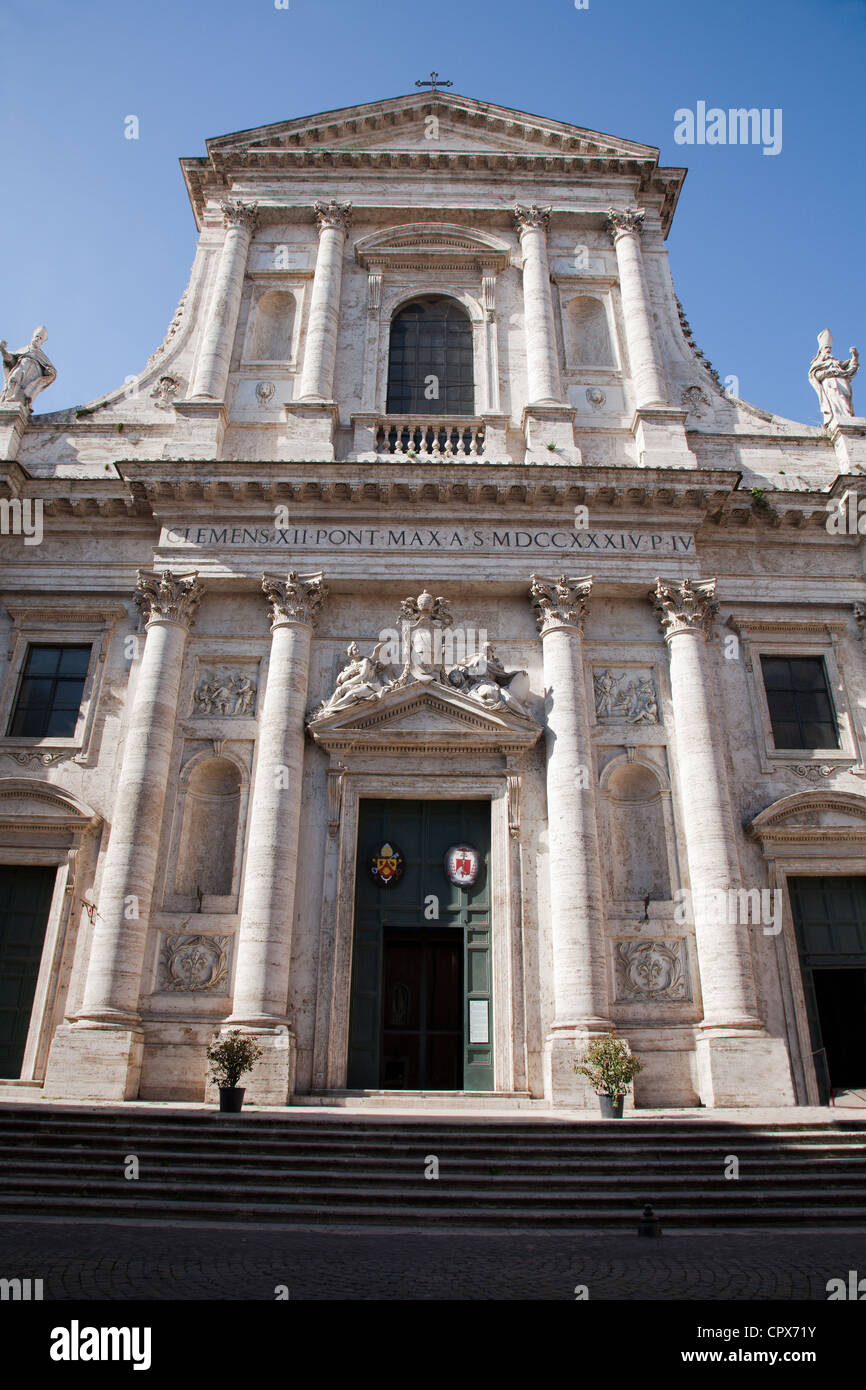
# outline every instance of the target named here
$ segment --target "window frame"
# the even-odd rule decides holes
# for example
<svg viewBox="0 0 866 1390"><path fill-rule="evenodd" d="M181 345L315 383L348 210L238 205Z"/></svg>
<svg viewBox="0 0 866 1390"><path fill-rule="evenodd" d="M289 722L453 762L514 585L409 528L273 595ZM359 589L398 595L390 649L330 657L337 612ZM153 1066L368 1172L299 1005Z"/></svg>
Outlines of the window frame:
<svg viewBox="0 0 866 1390"><path fill-rule="evenodd" d="M57 610L41 609L8 601L4 605L12 620L12 630L9 635L8 663L0 692L0 749L9 753L21 764L34 762L46 765L70 755L75 762L86 762L92 745L95 721L108 650L114 630L119 623L130 619L127 609L121 605ZM72 734L61 736L12 735L5 732L10 727L20 688L28 652L32 646L86 646L91 648L75 728Z"/></svg>
<svg viewBox="0 0 866 1390"><path fill-rule="evenodd" d="M847 622L838 618L779 621L741 618L734 614L728 624L740 640L754 727L759 733L755 745L761 771L768 774L786 765L811 780L818 780L830 772L863 765L863 755L857 726L842 667L841 639ZM804 657L823 658L826 680L835 715L839 744L838 748L804 749L776 748L761 661L761 656L793 658Z"/></svg>

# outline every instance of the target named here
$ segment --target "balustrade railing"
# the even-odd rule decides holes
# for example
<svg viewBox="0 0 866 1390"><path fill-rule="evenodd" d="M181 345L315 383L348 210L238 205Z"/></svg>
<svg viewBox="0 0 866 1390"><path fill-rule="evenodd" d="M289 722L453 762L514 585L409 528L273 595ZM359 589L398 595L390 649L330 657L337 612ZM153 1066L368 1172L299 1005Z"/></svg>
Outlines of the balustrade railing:
<svg viewBox="0 0 866 1390"><path fill-rule="evenodd" d="M485 423L477 419L450 420L446 418L423 419L386 417L377 422L375 436L377 454L413 458L424 461L452 458L461 459L480 458L484 455L485 437Z"/></svg>

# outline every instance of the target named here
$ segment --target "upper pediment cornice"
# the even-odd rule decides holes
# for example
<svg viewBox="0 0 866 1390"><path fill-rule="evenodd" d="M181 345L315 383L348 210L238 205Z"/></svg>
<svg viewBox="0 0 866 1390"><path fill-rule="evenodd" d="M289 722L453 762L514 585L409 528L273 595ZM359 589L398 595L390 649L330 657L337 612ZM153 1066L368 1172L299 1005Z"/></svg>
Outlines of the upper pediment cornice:
<svg viewBox="0 0 866 1390"><path fill-rule="evenodd" d="M238 175L302 172L311 169L332 171L371 170L469 173L519 171L582 179L612 174L629 175L641 196L655 193L661 198L663 229L667 232L686 170L660 168L655 147L449 93L420 93L243 131L207 141L207 156L180 160L199 226L208 197L224 195ZM398 142L414 124L420 127L432 116L444 127L435 141L422 139L408 147Z"/></svg>

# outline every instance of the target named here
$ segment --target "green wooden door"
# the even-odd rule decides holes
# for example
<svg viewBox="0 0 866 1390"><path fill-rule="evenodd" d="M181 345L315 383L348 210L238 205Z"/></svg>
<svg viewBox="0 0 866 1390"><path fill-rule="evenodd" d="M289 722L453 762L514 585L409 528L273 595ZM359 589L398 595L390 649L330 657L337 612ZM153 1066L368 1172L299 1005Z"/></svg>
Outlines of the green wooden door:
<svg viewBox="0 0 866 1390"><path fill-rule="evenodd" d="M822 1102L827 1102L833 1089L866 1087L866 877L831 876L790 877L788 884L800 956L805 998L816 1071Z"/></svg>
<svg viewBox="0 0 866 1390"><path fill-rule="evenodd" d="M489 872L490 802L400 801L382 799L361 801L359 819L348 1068L348 1086L358 1088L493 1090L492 969ZM478 851L481 869L472 886L453 885L445 872L446 851L455 844L467 844ZM405 862L401 879L386 887L373 880L369 866L373 852L386 842L399 848ZM459 1045L459 1065L455 1065L453 1049Z"/></svg>
<svg viewBox="0 0 866 1390"><path fill-rule="evenodd" d="M20 1075L41 958L45 932L56 876L55 868L28 866L0 866L0 1076L17 1079Z"/></svg>

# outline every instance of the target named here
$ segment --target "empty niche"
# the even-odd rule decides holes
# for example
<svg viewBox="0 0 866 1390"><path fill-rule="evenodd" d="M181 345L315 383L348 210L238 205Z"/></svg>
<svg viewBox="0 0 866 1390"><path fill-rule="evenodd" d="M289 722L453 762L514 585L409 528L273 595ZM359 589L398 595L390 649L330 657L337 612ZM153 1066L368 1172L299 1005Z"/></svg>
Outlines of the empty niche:
<svg viewBox="0 0 866 1390"><path fill-rule="evenodd" d="M202 895L226 897L232 893L241 795L241 778L238 768L226 758L215 757L199 763L190 775L186 790L180 850L175 878L175 892L185 897Z"/></svg>
<svg viewBox="0 0 866 1390"><path fill-rule="evenodd" d="M608 806L611 842L610 865L612 895L615 900L670 901L671 894L662 788L653 771L638 762L625 762L614 768L607 779Z"/></svg>
<svg viewBox="0 0 866 1390"><path fill-rule="evenodd" d="M583 296L571 300L568 306L568 318L570 326L572 361L575 366L599 366L612 367L614 363L613 353L605 308L603 302L591 297Z"/></svg>
<svg viewBox="0 0 866 1390"><path fill-rule="evenodd" d="M295 297L287 291L270 290L262 294L256 302L253 329L248 356L250 361L287 362L291 361L295 311Z"/></svg>

